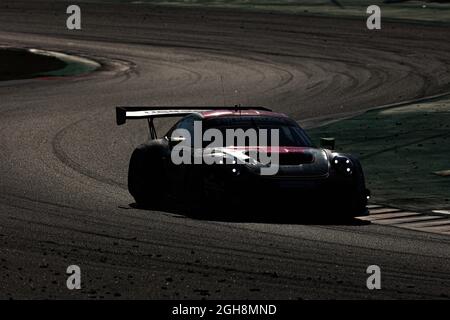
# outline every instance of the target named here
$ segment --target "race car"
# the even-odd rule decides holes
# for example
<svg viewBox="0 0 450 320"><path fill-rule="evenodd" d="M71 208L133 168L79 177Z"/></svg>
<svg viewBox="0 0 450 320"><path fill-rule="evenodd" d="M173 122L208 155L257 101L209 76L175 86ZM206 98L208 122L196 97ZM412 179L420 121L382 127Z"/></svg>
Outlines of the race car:
<svg viewBox="0 0 450 320"><path fill-rule="evenodd" d="M137 147L131 155L128 174L128 190L139 206L158 206L176 197L192 207L207 206L212 209L245 204L267 207L275 204L279 208L290 203L303 210L326 208L343 218L366 214L369 195L361 165L356 157L334 151L334 138L321 138L321 147L316 147L303 129L285 114L274 112L264 107L253 107L234 106L230 107L116 107L116 124L121 125L130 119L147 119L149 127L149 140ZM158 139L153 119L163 117L180 117L179 121L164 135Z"/></svg>

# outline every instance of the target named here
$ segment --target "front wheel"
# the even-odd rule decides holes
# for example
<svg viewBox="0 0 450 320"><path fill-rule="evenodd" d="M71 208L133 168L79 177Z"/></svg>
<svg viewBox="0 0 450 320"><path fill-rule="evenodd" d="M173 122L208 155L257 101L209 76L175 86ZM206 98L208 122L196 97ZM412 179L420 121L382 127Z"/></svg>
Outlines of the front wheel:
<svg viewBox="0 0 450 320"><path fill-rule="evenodd" d="M367 201L368 191L365 186L365 180L362 168L358 160L353 160L355 164L355 172L354 181L352 186L348 192L347 202L348 203L344 204L345 210L345 216L350 217L354 217L366 215L368 214L367 205Z"/></svg>

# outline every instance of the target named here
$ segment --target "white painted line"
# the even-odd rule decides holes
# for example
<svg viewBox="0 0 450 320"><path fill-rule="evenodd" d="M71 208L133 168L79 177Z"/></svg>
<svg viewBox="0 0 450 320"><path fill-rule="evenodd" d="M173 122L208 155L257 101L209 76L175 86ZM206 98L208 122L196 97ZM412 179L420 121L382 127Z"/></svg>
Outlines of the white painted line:
<svg viewBox="0 0 450 320"><path fill-rule="evenodd" d="M444 217L441 217L441 219L437 219L430 221L421 222L417 222L405 223L404 226L407 227L415 227L420 228L425 227L444 226L449 226L450 228L450 220Z"/></svg>
<svg viewBox="0 0 450 320"><path fill-rule="evenodd" d="M409 217L394 219L384 219L376 220L375 223L378 224L384 224L393 225L409 223L423 221L427 220L426 221L439 219L442 217L434 216L428 216L420 215L422 216L417 216Z"/></svg>
<svg viewBox="0 0 450 320"><path fill-rule="evenodd" d="M388 213L377 214L366 216L364 220L371 220L369 221L375 220L373 221L380 220L385 220L394 218L409 217L414 216L418 216L422 215L420 213L410 212L386 212Z"/></svg>
<svg viewBox="0 0 450 320"><path fill-rule="evenodd" d="M374 214L389 213L398 212L402 211L400 209L390 208L383 208L379 209L369 210L369 212L371 215Z"/></svg>
<svg viewBox="0 0 450 320"><path fill-rule="evenodd" d="M31 52L37 54L55 57L67 62L76 62L86 64L91 66L91 67L96 69L100 67L101 65L95 61L82 57L73 55L63 54L65 53L51 51L36 49L27 49Z"/></svg>
<svg viewBox="0 0 450 320"><path fill-rule="evenodd" d="M442 214L450 215L450 211L448 210L434 210L431 212L435 213Z"/></svg>
<svg viewBox="0 0 450 320"><path fill-rule="evenodd" d="M437 234L441 234L450 235L450 219L441 215L450 215L450 210L433 210L432 212L439 215L427 215L422 213L416 212L402 211L401 209L391 208L380 205L366 205L369 210L369 215L357 217L357 219L370 222L375 224L386 225L390 225L406 229L427 232Z"/></svg>

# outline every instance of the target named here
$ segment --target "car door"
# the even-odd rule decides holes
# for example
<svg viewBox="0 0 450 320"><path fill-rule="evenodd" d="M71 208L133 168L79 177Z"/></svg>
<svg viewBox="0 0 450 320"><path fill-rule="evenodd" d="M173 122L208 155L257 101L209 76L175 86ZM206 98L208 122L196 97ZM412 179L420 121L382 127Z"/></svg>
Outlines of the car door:
<svg viewBox="0 0 450 320"><path fill-rule="evenodd" d="M186 177L193 160L193 148L194 126L194 122L196 118L193 114L180 120L168 133L165 138L169 141L169 153L167 161L167 171L169 174L170 184L172 187L172 192L178 195L182 194L184 192L186 181ZM190 154L188 163L174 164L171 158L171 154L174 148L178 144L172 141L176 138L172 133L177 129L184 129L188 131L191 137L189 146L186 151Z"/></svg>

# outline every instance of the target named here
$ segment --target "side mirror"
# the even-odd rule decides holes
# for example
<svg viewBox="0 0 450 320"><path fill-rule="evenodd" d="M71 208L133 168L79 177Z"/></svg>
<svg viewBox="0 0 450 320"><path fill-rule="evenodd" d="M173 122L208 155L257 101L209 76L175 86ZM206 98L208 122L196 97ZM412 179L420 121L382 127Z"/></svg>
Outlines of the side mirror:
<svg viewBox="0 0 450 320"><path fill-rule="evenodd" d="M335 138L333 137L326 137L324 138L320 138L320 144L321 148L332 150L336 149L335 148Z"/></svg>
<svg viewBox="0 0 450 320"><path fill-rule="evenodd" d="M167 138L169 142L169 146L172 147L176 146L178 144L183 141L185 141L185 137L181 136L177 137L167 137Z"/></svg>

